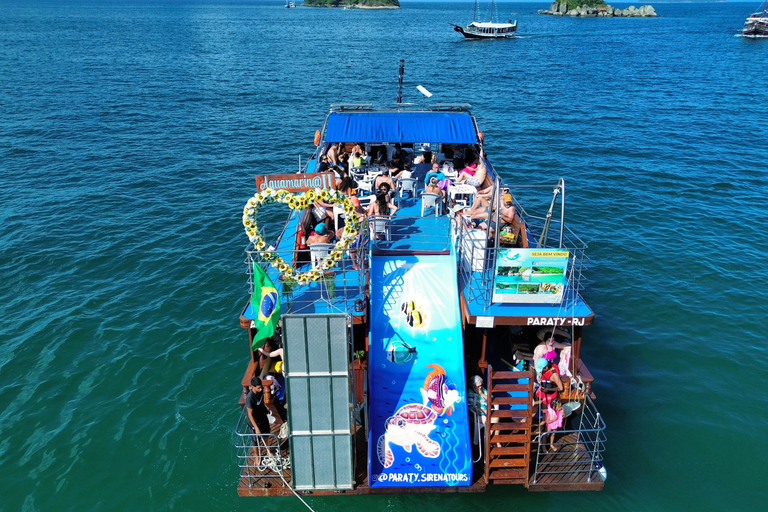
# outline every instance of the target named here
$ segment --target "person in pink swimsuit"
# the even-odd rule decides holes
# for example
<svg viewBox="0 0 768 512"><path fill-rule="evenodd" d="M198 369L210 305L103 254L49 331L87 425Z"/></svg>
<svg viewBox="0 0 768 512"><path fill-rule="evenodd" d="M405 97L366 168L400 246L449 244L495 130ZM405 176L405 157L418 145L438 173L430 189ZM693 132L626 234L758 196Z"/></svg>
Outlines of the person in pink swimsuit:
<svg viewBox="0 0 768 512"><path fill-rule="evenodd" d="M547 407L545 420L546 422L547 433L542 436L541 444L544 452L557 452L558 449L554 442L555 440L555 431L563 426L565 416L560 399L554 398ZM548 447L546 446L545 437L549 437Z"/></svg>

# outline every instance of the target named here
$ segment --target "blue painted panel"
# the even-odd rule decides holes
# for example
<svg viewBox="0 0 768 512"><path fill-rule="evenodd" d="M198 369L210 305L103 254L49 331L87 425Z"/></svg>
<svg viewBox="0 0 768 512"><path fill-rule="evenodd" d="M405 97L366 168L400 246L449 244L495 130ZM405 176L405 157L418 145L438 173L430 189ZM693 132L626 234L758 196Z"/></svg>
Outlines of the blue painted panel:
<svg viewBox="0 0 768 512"><path fill-rule="evenodd" d="M472 468L465 385L462 335L456 278L455 254L442 256L373 257L371 264L371 325L369 362L370 396L369 482L372 487L467 486L471 484Z"/></svg>

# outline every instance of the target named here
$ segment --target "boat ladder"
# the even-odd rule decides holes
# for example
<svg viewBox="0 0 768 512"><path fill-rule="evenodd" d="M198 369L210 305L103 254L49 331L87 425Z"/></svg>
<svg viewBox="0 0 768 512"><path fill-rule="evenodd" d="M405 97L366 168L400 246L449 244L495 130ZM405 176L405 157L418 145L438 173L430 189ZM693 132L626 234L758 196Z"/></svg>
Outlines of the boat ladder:
<svg viewBox="0 0 768 512"><path fill-rule="evenodd" d="M523 484L527 486L531 456L531 436L533 388L533 380L534 376L532 371L494 371L489 364L487 371L490 422L486 427L485 449L486 455L485 479L487 483L504 484Z"/></svg>

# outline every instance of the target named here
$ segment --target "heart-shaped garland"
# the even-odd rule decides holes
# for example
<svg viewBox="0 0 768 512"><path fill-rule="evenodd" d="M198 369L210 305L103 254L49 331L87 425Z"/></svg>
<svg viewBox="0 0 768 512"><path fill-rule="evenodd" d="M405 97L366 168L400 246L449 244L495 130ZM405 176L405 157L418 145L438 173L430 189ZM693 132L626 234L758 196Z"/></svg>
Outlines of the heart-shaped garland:
<svg viewBox="0 0 768 512"><path fill-rule="evenodd" d="M347 250L359 232L359 224L354 205L348 196L336 190L316 189L307 191L301 194L296 194L281 190L266 189L249 199L243 210L243 224L249 239L253 244L255 250L260 252L262 257L280 272L281 276L286 279L294 279L300 284L305 284L320 279L325 271L331 269L343 256L343 251ZM316 266L310 270L302 273L287 263L277 253L274 246L267 247L266 242L259 236L256 218L259 208L263 205L277 202L286 204L292 209L303 210L312 206L317 199L330 204L341 204L345 221L344 231L333 251Z"/></svg>

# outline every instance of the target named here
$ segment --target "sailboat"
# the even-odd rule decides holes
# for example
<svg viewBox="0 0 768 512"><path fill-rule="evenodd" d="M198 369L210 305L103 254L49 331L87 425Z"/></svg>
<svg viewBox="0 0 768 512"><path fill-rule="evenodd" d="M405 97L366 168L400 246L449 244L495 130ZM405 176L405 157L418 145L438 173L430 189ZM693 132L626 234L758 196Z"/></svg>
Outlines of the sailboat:
<svg viewBox="0 0 768 512"><path fill-rule="evenodd" d="M745 37L755 38L762 37L768 37L768 0L765 0L761 9L761 10L750 15L746 20L741 34Z"/></svg>
<svg viewBox="0 0 768 512"><path fill-rule="evenodd" d="M481 39L514 38L517 30L517 20L513 22L509 19L507 23L494 23L493 16L495 5L495 0L492 0L491 7L491 14L489 22L477 22L478 0L474 2L473 21L465 27L453 24L454 30L460 33L467 39Z"/></svg>

